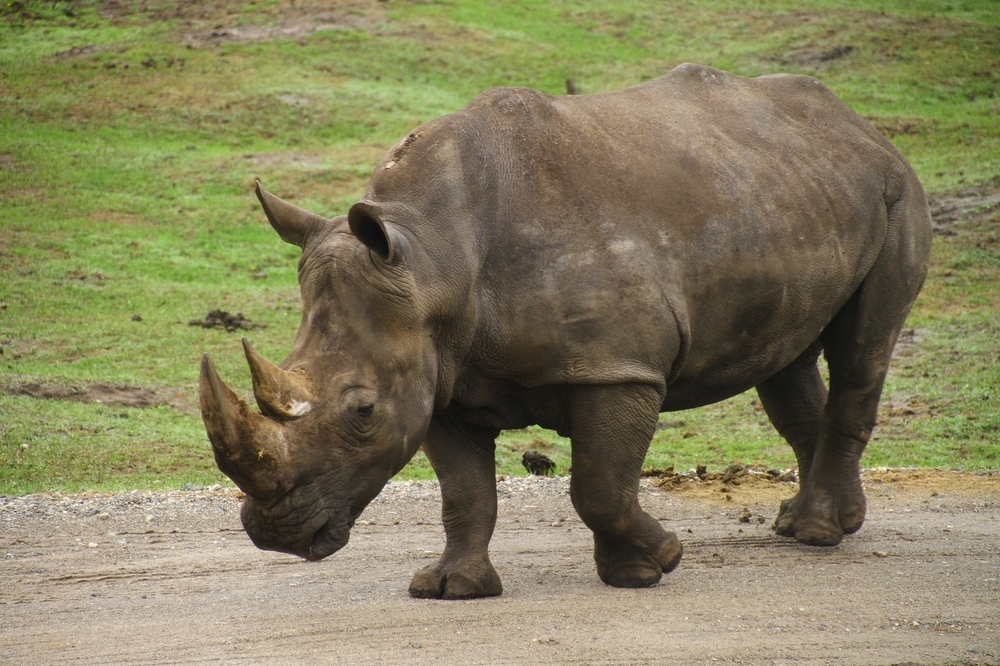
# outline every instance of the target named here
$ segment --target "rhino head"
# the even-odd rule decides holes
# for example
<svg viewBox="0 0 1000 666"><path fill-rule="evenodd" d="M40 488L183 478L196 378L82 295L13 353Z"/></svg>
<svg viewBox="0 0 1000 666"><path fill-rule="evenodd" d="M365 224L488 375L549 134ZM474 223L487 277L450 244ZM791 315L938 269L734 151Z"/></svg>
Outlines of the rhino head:
<svg viewBox="0 0 1000 666"><path fill-rule="evenodd" d="M240 517L250 538L260 548L291 553L316 561L344 547L356 517L418 450L431 420L437 374L437 359L408 260L411 250L406 236L382 215L378 205L358 202L346 217L328 219L301 209L264 191L258 182L257 193L269 221L283 240L303 248L298 270L304 311L291 354L278 366L263 357L244 338L243 347L250 369L258 413L241 400L220 378L207 353L202 357L199 404L218 467L246 494Z"/></svg>

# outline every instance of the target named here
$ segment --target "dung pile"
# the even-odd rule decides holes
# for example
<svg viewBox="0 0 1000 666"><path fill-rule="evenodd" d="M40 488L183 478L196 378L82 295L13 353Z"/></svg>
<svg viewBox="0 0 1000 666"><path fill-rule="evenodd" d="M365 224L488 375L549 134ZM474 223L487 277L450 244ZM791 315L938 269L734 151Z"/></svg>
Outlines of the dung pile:
<svg viewBox="0 0 1000 666"><path fill-rule="evenodd" d="M739 486L745 483L793 483L798 481L796 468L781 470L758 464L745 465L734 461L724 470L708 472L706 465L699 465L694 469L683 472L676 472L673 466L662 469L650 469L643 472L643 476L656 478L655 484L665 490L677 489L687 485L698 485L719 483L724 486Z"/></svg>
<svg viewBox="0 0 1000 666"><path fill-rule="evenodd" d="M187 323L192 326L200 326L204 328L214 328L221 329L231 332L238 330L251 330L255 328L261 329L266 327L266 324L260 323L255 323L243 316L242 312L238 312L234 315L222 310L216 309L207 313L204 319L192 319Z"/></svg>
<svg viewBox="0 0 1000 666"><path fill-rule="evenodd" d="M555 473L556 469L556 464L547 456L535 450L529 450L524 453L522 457L522 464L529 473L536 476L549 476Z"/></svg>

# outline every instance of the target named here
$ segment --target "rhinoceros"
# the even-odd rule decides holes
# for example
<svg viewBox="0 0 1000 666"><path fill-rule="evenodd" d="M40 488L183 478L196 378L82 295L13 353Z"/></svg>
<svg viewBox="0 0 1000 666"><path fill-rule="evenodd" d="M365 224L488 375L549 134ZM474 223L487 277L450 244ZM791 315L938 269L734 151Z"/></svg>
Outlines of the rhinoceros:
<svg viewBox="0 0 1000 666"><path fill-rule="evenodd" d="M867 509L858 462L871 433L893 346L926 275L932 229L925 194L912 168L890 143L814 78L787 74L744 78L704 66L683 65L656 79L616 92L562 98L519 87L488 90L461 109L412 131L381 158L362 197L345 215L327 219L256 188L264 213L282 239L303 249L298 271L304 313L289 356L277 366L243 342L259 414L222 382L207 354L201 363L200 406L217 464L245 493L241 521L255 545L319 561L345 546L356 517L420 448L439 477L446 544L439 560L415 573L408 591L416 598L468 598L500 595L503 586L487 554L497 515L494 441L500 431L537 424L572 439L571 502L592 533L597 574L615 587L650 587L678 565L683 552L678 537L641 509L637 498L641 468L660 413L707 405L755 388L772 424L795 452L801 481L798 493L780 506L775 531L814 546L833 546L861 527ZM829 389L817 368L821 352L829 367Z"/></svg>

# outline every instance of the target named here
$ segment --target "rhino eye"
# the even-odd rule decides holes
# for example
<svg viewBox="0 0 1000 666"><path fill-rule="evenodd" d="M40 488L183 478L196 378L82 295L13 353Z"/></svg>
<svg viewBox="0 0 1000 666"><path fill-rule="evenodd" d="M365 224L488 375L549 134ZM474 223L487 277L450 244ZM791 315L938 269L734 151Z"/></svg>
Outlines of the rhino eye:
<svg viewBox="0 0 1000 666"><path fill-rule="evenodd" d="M364 404L359 407L357 411L359 415L365 417L369 416L373 413L374 407L372 404Z"/></svg>

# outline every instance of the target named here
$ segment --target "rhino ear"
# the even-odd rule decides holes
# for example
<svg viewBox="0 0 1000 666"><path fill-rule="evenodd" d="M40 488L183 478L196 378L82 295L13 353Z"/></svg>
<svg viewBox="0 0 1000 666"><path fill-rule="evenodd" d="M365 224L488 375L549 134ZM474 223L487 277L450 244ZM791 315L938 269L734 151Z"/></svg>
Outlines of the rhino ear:
<svg viewBox="0 0 1000 666"><path fill-rule="evenodd" d="M351 232L356 237L382 260L388 263L398 263L404 261L409 252L409 243L405 236L392 224L384 220L381 209L378 205L363 201L353 205L348 214L348 221Z"/></svg>
<svg viewBox="0 0 1000 666"><path fill-rule="evenodd" d="M264 190L258 179L255 189L256 194L270 223L285 242L303 247L316 230L328 222L326 218L300 208L277 197Z"/></svg>

